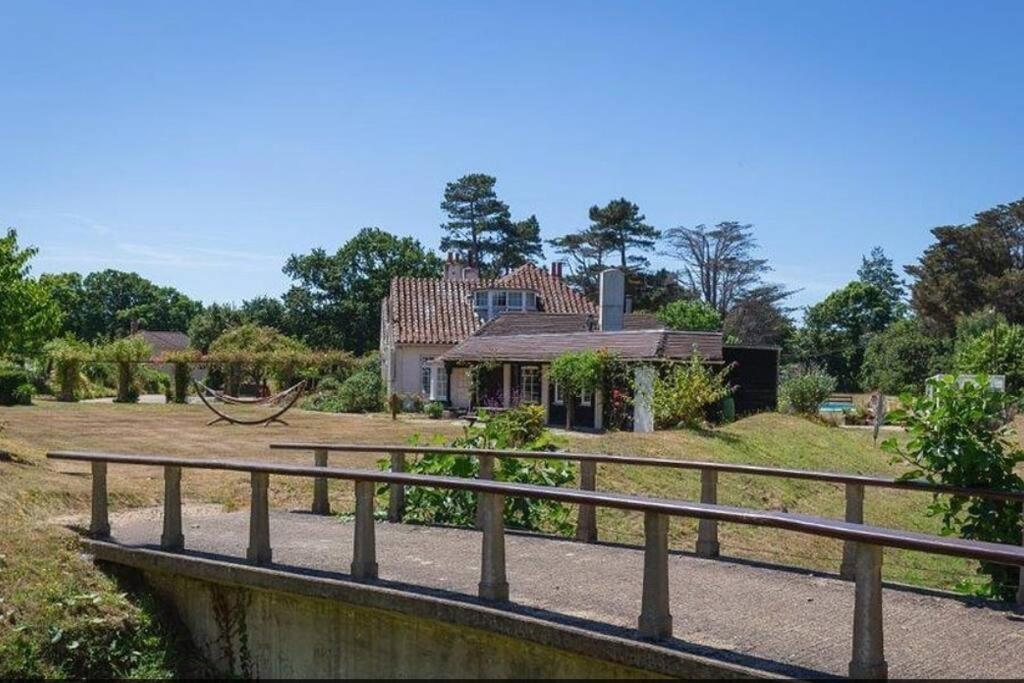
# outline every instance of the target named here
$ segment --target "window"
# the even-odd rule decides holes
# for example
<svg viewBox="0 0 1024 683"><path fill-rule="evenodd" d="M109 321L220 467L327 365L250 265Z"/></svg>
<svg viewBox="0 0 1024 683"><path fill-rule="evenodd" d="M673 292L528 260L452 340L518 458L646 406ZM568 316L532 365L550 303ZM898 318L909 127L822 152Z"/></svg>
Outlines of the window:
<svg viewBox="0 0 1024 683"><path fill-rule="evenodd" d="M525 295L525 310L536 310L537 306L537 295L532 292L527 292Z"/></svg>
<svg viewBox="0 0 1024 683"><path fill-rule="evenodd" d="M492 316L496 315L507 310L507 293L504 291L494 291L491 297Z"/></svg>
<svg viewBox="0 0 1024 683"><path fill-rule="evenodd" d="M583 406L588 407L592 405L592 394L586 393L587 394L581 393L580 398L580 405Z"/></svg>
<svg viewBox="0 0 1024 683"><path fill-rule="evenodd" d="M522 310L523 306L523 292L508 292L507 297L508 310Z"/></svg>
<svg viewBox="0 0 1024 683"><path fill-rule="evenodd" d="M431 368L429 364L433 357L421 357L421 389L422 393L428 396L430 395L431 377Z"/></svg>
<svg viewBox="0 0 1024 683"><path fill-rule="evenodd" d="M485 291L479 291L475 293L475 304L474 304L476 308L487 308L489 304L488 305L488 300L489 292Z"/></svg>
<svg viewBox="0 0 1024 683"><path fill-rule="evenodd" d="M553 403L557 405L561 405L564 403L563 399L560 385L555 381L553 388Z"/></svg>
<svg viewBox="0 0 1024 683"><path fill-rule="evenodd" d="M540 369L535 366L524 366L521 370L521 382L522 402L536 404L540 402Z"/></svg>

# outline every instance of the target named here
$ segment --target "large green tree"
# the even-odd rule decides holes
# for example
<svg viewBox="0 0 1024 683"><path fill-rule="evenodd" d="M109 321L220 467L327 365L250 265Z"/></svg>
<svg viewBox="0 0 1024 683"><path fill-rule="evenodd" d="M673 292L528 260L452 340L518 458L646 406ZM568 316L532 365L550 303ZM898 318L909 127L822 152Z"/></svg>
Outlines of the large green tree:
<svg viewBox="0 0 1024 683"><path fill-rule="evenodd" d="M796 352L801 360L823 366L829 374L835 377L841 389L854 390L858 388L865 349L871 335L883 331L896 317L890 300L877 288L859 281L854 281L827 296L824 300L808 308L805 315L804 326L796 336Z"/></svg>
<svg viewBox="0 0 1024 683"><path fill-rule="evenodd" d="M949 371L950 340L928 334L916 317L897 320L884 330L871 336L867 344L861 369L860 386L865 390L880 390L890 395L923 391L927 378Z"/></svg>
<svg viewBox="0 0 1024 683"><path fill-rule="evenodd" d="M608 260L613 251L613 244L600 232L589 227L548 241L557 253L567 260L570 272L565 276L570 283L577 287L587 296L593 299L597 297L600 272L608 267Z"/></svg>
<svg viewBox="0 0 1024 683"><path fill-rule="evenodd" d="M444 232L440 245L443 251L454 250L466 253L473 264L484 269L488 268L500 245L503 231L507 230L511 220L509 206L497 197L495 190L496 177L481 173L472 173L446 184L441 208L448 215L448 220L440 226Z"/></svg>
<svg viewBox="0 0 1024 683"><path fill-rule="evenodd" d="M410 237L400 238L373 226L363 229L332 255L320 247L305 255L291 255L283 271L297 282L283 297L289 320L300 321L292 332L311 346L318 348L341 348L359 354L376 348L379 343L381 301L388 294L391 278L399 276L437 277L441 274L442 262L436 255L424 249L418 241Z"/></svg>
<svg viewBox="0 0 1024 683"><path fill-rule="evenodd" d="M645 223L646 217L641 213L638 205L624 198L620 198L611 201L603 206L594 205L589 209L590 229L618 258L618 266L625 272L645 270L650 262L643 253L653 249L661 233L652 226Z"/></svg>
<svg viewBox="0 0 1024 683"><path fill-rule="evenodd" d="M73 272L45 276L42 281L62 308L64 322L62 331L88 341L127 335L135 321L144 329L186 331L192 318L202 310L202 303L193 300L174 288L159 286L135 273L110 269L90 274L83 278Z"/></svg>
<svg viewBox="0 0 1024 683"><path fill-rule="evenodd" d="M539 222L534 214L521 221L509 221L501 228L495 247L495 253L490 269L496 273L503 273L525 264L535 259L539 260L543 258L543 249L541 243Z"/></svg>
<svg viewBox="0 0 1024 683"><path fill-rule="evenodd" d="M930 331L951 335L959 317L983 309L993 308L1004 315L1012 323L1024 323L1024 198L977 214L972 224L936 227L931 231L935 239L915 264L906 267L906 271L914 279L911 288L911 307Z"/></svg>
<svg viewBox="0 0 1024 683"><path fill-rule="evenodd" d="M38 251L32 247L19 247L16 230L9 228L0 240L0 357L8 355L21 356L37 354L47 340L56 334L59 328L60 310L50 295L48 289L30 275L30 261Z"/></svg>
<svg viewBox="0 0 1024 683"><path fill-rule="evenodd" d="M897 273L894 267L893 260L887 256L881 247L876 246L871 250L870 255L862 257L862 263L857 272L859 281L876 287L891 303L893 310L899 318L905 315L907 308L906 299L906 289L902 280Z"/></svg>
<svg viewBox="0 0 1024 683"><path fill-rule="evenodd" d="M243 313L231 304L214 303L205 307L202 312L193 317L188 328L188 333L192 347L205 352L209 351L212 343L227 331L248 322Z"/></svg>

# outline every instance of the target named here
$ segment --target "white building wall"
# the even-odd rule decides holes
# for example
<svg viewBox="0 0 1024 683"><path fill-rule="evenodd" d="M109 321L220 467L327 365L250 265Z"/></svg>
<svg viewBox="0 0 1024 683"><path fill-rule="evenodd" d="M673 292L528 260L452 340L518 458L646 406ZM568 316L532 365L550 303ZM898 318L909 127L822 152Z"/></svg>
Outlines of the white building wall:
<svg viewBox="0 0 1024 683"><path fill-rule="evenodd" d="M421 371L424 359L434 358L451 349L453 345L406 345L400 344L395 346L392 352L389 365L390 375L388 379L389 393L420 395L427 399L428 395L422 391Z"/></svg>

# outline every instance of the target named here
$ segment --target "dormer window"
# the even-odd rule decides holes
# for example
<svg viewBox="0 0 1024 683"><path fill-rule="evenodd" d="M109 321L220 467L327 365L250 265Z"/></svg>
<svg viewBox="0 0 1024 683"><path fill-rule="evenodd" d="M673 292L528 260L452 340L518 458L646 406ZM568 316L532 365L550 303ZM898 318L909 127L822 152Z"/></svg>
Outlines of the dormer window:
<svg viewBox="0 0 1024 683"><path fill-rule="evenodd" d="M473 302L475 312L482 319L487 321L507 311L528 311L537 310L537 294L531 291L513 290L482 290L474 293Z"/></svg>

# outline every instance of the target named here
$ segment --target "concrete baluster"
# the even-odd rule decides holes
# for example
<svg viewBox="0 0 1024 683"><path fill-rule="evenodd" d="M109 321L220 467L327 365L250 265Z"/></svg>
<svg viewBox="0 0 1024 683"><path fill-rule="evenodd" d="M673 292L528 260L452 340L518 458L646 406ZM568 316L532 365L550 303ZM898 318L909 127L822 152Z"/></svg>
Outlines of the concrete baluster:
<svg viewBox="0 0 1024 683"><path fill-rule="evenodd" d="M311 510L313 514L324 515L330 515L330 505L328 497L328 481L326 478L318 477L313 481L314 492L313 501ZM328 463L328 451L323 449L316 449L314 452L314 465L317 467L327 467Z"/></svg>
<svg viewBox="0 0 1024 683"><path fill-rule="evenodd" d="M481 524L482 532L481 578L478 588L478 594L481 599L489 601L507 601L509 597L509 589L506 574L503 510L504 497L497 494L481 493L478 507L482 512Z"/></svg>
<svg viewBox="0 0 1024 683"><path fill-rule="evenodd" d="M401 522L404 513L405 503L405 485L401 484L391 484L389 488L388 521L394 523ZM391 472L398 473L405 471L405 453L401 452L393 452L390 454L391 468Z"/></svg>
<svg viewBox="0 0 1024 683"><path fill-rule="evenodd" d="M247 552L247 559L251 562L258 565L267 565L271 563L272 557L272 551L270 543L269 516L269 474L264 472L251 472L250 532L249 545Z"/></svg>
<svg viewBox="0 0 1024 683"><path fill-rule="evenodd" d="M855 483L847 483L845 487L845 521L858 524L863 524L864 518L864 485ZM840 577L850 580L854 578L857 559L857 543L853 541L844 541L842 560L840 570Z"/></svg>
<svg viewBox="0 0 1024 683"><path fill-rule="evenodd" d="M642 607L638 623L640 637L646 639L663 639L672 637L672 620L669 605L668 560L668 515L647 511L644 522L645 536L644 568L643 572Z"/></svg>
<svg viewBox="0 0 1024 683"><path fill-rule="evenodd" d="M483 480L493 480L494 476L494 456L488 455L479 455L479 470L478 479ZM483 497L487 494L477 493L476 529L483 529Z"/></svg>
<svg viewBox="0 0 1024 683"><path fill-rule="evenodd" d="M356 481L355 486L355 496L356 502L353 559L351 565L351 574L353 578L361 580L370 580L378 578L378 565L376 561L374 517L374 481Z"/></svg>
<svg viewBox="0 0 1024 683"><path fill-rule="evenodd" d="M597 542L597 532L596 509L593 504L579 504L578 518L576 530L576 540L584 542ZM582 460L580 464L580 490L596 491L596 474L597 466L596 462L589 460Z"/></svg>
<svg viewBox="0 0 1024 683"><path fill-rule="evenodd" d="M110 533L108 506L107 475L107 462L91 462L92 478L91 517L89 531L91 536L97 538L109 537Z"/></svg>
<svg viewBox="0 0 1024 683"><path fill-rule="evenodd" d="M164 466L165 487L163 521L163 526L161 538L161 548L165 550L181 550L183 546L182 519L181 484L181 468L176 466Z"/></svg>
<svg viewBox="0 0 1024 683"><path fill-rule="evenodd" d="M856 542L856 559L854 576L855 584L855 599L853 633L852 657L849 667L849 677L861 679L887 679L887 664L884 657L882 590L881 574L882 560L882 550L880 546Z"/></svg>
<svg viewBox="0 0 1024 683"><path fill-rule="evenodd" d="M696 554L701 557L711 558L719 556L720 547L718 539L718 520L706 519L699 519L698 524L698 535L696 545ZM717 493L718 471L710 469L701 469L701 503L712 504L717 504Z"/></svg>

